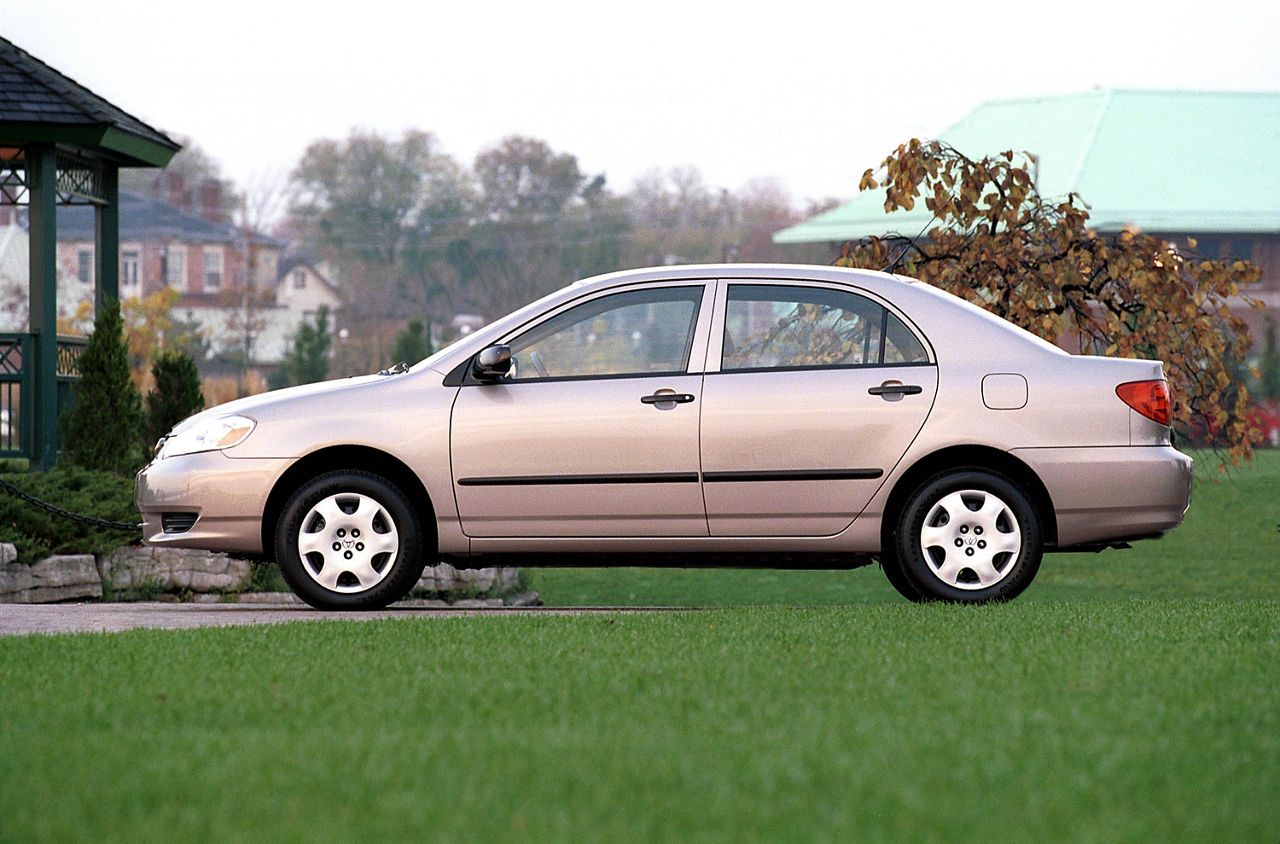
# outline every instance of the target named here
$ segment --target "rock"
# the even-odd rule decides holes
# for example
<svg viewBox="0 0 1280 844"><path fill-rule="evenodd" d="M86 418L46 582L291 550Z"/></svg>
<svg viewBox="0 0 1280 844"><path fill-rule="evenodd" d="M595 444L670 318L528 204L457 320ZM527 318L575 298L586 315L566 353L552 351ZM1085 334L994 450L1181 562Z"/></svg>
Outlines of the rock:
<svg viewBox="0 0 1280 844"><path fill-rule="evenodd" d="M242 587L251 575L251 566L248 561L232 557L224 553L191 549L151 547L122 547L103 557L100 564L102 582L110 583L113 590L136 590L150 587L165 592L189 591L199 593L233 591Z"/></svg>
<svg viewBox="0 0 1280 844"><path fill-rule="evenodd" d="M416 595L425 594L454 594L502 596L515 591L519 583L519 569L512 567L491 567L479 569L458 569L446 562L424 569L421 579L411 592Z"/></svg>
<svg viewBox="0 0 1280 844"><path fill-rule="evenodd" d="M504 606L502 599L498 598L492 598L488 599L461 599L452 603L450 608L461 609L487 609L500 608Z"/></svg>
<svg viewBox="0 0 1280 844"><path fill-rule="evenodd" d="M17 550L15 545L11 543L0 543L0 565L5 565L17 561Z"/></svg>
<svg viewBox="0 0 1280 844"><path fill-rule="evenodd" d="M242 604L261 604L265 605L280 604L300 605L304 603L291 592L247 592L235 595L235 602Z"/></svg>
<svg viewBox="0 0 1280 844"><path fill-rule="evenodd" d="M73 600L100 599L103 594L101 580L93 555L55 555L31 565L11 560L0 566L0 602L21 603L50 603ZM7 554L0 553L0 558L7 558Z"/></svg>

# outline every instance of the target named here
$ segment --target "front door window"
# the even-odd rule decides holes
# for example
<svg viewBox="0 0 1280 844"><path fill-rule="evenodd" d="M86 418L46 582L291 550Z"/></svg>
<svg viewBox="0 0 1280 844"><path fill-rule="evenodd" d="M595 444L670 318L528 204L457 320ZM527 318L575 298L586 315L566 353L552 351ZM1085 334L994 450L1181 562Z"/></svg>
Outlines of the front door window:
<svg viewBox="0 0 1280 844"><path fill-rule="evenodd" d="M700 287L669 287L624 292L595 299L559 314L513 340L510 344L514 363L511 381L553 378L577 378L624 375L647 375L684 372L687 368L695 325L704 288Z"/></svg>

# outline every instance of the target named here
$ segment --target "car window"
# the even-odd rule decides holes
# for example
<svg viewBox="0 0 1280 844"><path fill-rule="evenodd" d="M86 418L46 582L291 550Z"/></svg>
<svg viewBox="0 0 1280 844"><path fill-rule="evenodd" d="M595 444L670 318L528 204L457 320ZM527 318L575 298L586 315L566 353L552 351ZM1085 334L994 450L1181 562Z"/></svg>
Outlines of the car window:
<svg viewBox="0 0 1280 844"><path fill-rule="evenodd" d="M583 303L548 320L512 340L510 344L514 365L508 380L523 381L550 378L684 372L687 368L703 286L689 287L665 287L612 294Z"/></svg>
<svg viewBox="0 0 1280 844"><path fill-rule="evenodd" d="M927 353L917 337L898 318L881 305L865 297L844 291L815 287L776 285L730 285L726 309L721 371L769 368L881 365L927 362Z"/></svg>

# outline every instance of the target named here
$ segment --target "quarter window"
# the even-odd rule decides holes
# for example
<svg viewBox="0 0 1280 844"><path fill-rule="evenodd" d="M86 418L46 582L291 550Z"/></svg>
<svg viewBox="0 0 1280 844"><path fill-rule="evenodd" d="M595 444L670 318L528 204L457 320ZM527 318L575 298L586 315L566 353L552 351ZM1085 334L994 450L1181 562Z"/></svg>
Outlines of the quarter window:
<svg viewBox="0 0 1280 844"><path fill-rule="evenodd" d="M919 340L899 319L880 304L857 294L824 288L775 285L729 285L722 353L721 371L760 369L882 365L928 362L927 353Z"/></svg>
<svg viewBox="0 0 1280 844"><path fill-rule="evenodd" d="M602 297L577 306L550 319L510 342L514 365L510 380L523 381L550 378L631 375L685 372L687 368L703 287L669 287L625 292Z"/></svg>

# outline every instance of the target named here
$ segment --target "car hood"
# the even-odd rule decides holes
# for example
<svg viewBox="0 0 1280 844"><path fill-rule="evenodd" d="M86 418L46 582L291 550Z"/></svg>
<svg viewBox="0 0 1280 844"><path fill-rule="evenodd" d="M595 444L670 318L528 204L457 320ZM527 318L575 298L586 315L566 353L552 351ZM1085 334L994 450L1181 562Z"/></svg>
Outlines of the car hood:
<svg viewBox="0 0 1280 844"><path fill-rule="evenodd" d="M328 381L286 388L246 397L217 405L185 419L172 429L175 434L207 420L235 414L243 415L257 420L265 414L273 415L276 410L318 397L346 392L357 392L372 384L383 383L405 376L399 375L368 375Z"/></svg>

